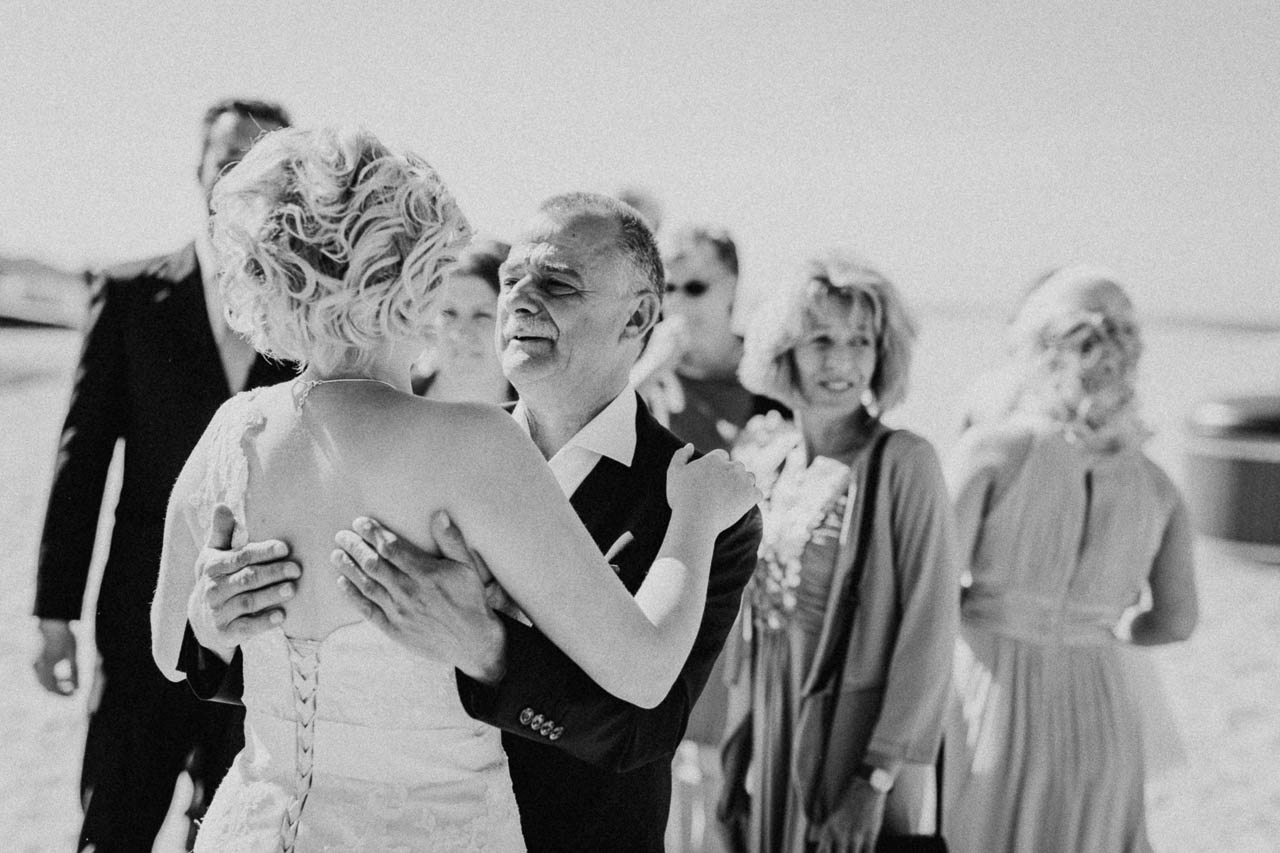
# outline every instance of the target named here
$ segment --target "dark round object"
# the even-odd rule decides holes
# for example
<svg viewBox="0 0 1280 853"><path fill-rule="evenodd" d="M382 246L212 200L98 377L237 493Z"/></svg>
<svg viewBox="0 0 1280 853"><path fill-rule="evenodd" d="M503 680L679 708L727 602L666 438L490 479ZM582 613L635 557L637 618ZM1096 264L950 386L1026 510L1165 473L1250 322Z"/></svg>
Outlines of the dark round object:
<svg viewBox="0 0 1280 853"><path fill-rule="evenodd" d="M1186 460L1189 504L1198 528L1206 535L1227 541L1252 558L1280 563L1280 394L1225 398L1206 402L1197 407L1189 421Z"/></svg>

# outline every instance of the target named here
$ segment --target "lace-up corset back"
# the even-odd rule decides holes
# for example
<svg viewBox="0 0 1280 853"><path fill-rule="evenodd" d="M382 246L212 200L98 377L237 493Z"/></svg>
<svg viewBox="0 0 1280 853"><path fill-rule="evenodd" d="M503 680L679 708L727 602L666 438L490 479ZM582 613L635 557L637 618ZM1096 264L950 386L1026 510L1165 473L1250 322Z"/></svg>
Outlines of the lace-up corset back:
<svg viewBox="0 0 1280 853"><path fill-rule="evenodd" d="M421 659L402 648L370 623L361 621L340 626L320 639L296 639L277 626L242 643L246 743L211 806L198 839L197 850L411 850L426 845L437 850L522 850L519 821L498 731L468 718L459 701L453 668ZM253 391L230 400L215 422L204 486L193 501L196 517L207 519L217 502L228 504L236 515L237 544L253 538L245 517L250 468L247 452L267 421Z"/></svg>

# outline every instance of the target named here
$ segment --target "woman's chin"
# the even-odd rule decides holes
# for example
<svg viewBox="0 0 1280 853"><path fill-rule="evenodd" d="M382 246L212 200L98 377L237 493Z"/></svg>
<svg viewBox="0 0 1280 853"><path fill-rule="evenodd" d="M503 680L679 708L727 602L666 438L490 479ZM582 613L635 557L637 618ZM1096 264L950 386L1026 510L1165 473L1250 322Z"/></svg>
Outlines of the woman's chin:
<svg viewBox="0 0 1280 853"><path fill-rule="evenodd" d="M832 416L855 416L863 407L861 391L852 391L837 393L822 391L810 395L805 407L808 410Z"/></svg>

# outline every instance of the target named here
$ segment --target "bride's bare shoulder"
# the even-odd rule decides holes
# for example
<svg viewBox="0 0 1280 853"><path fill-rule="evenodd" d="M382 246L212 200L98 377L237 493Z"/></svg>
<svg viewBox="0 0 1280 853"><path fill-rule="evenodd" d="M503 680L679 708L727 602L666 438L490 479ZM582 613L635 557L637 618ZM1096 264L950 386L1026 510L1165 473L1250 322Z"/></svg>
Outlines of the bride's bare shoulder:
<svg viewBox="0 0 1280 853"><path fill-rule="evenodd" d="M406 397L379 413L378 432L386 436L389 444L382 448L381 458L392 459L399 453L410 453L422 458L436 458L446 463L482 469L500 460L505 467L530 458L536 463L539 459L531 441L505 410L495 406L478 403L448 403L413 397ZM371 435L366 447L374 444Z"/></svg>

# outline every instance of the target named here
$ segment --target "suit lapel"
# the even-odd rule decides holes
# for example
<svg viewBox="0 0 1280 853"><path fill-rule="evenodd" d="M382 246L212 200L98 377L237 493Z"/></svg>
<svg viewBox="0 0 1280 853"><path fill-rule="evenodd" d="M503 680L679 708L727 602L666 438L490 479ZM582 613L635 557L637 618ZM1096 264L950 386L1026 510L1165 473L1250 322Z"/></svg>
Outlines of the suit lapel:
<svg viewBox="0 0 1280 853"><path fill-rule="evenodd" d="M178 337L175 350L186 354L185 372L193 383L216 392L221 399L229 398L230 392L209 321L201 274L193 243L173 255L168 275L173 283L167 301L173 327L167 337Z"/></svg>
<svg viewBox="0 0 1280 853"><path fill-rule="evenodd" d="M570 503L602 552L606 551L625 530L634 477L631 469L608 457L602 457L572 495Z"/></svg>
<svg viewBox="0 0 1280 853"><path fill-rule="evenodd" d="M571 503L603 554L620 544L611 560L626 587L633 593L637 590L657 554L666 531L669 514L665 493L665 475L671 454L678 445L652 418L643 404L638 402L636 419L636 448L630 468L608 458L602 458L571 498Z"/></svg>
<svg viewBox="0 0 1280 853"><path fill-rule="evenodd" d="M201 271L193 243L184 250L181 265L181 278L175 286L174 298L182 312L184 328L189 329L191 336L188 342L193 362L188 368L193 372L198 372L204 387L216 389L221 399L229 398L231 393L209 320Z"/></svg>
<svg viewBox="0 0 1280 853"><path fill-rule="evenodd" d="M190 372L198 376L204 387L216 390L222 400L229 399L233 395L209 320L201 270L193 243L174 255L172 268L174 309L180 316L181 328L189 333L185 345L190 357ZM246 389L279 383L293 377L297 371L291 363L274 362L257 353L250 367L245 385Z"/></svg>

